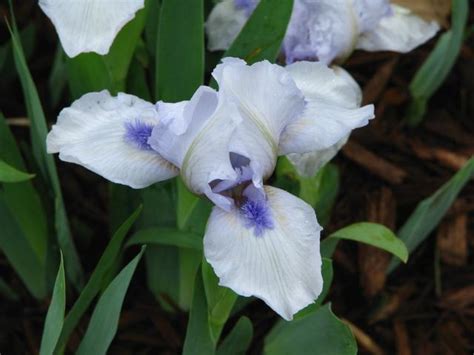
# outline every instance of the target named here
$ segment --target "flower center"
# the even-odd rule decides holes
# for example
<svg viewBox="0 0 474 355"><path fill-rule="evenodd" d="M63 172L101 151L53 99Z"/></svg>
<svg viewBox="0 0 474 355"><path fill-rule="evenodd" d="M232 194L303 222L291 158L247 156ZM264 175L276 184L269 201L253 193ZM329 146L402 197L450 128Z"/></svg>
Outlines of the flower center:
<svg viewBox="0 0 474 355"><path fill-rule="evenodd" d="M130 121L125 123L125 133L124 138L126 142L132 145L141 150L152 150L151 146L149 145L148 140L152 133L153 125L145 123L137 119L134 121Z"/></svg>

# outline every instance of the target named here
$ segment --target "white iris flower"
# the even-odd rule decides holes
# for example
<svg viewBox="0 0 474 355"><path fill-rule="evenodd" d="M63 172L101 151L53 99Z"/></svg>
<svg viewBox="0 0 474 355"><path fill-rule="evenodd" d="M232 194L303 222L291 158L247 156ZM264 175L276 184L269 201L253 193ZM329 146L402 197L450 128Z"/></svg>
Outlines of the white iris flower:
<svg viewBox="0 0 474 355"><path fill-rule="evenodd" d="M328 64L336 59L341 61L348 57L354 49L361 49L369 51L389 50L399 52L408 52L433 37L439 29L439 25L434 21L425 21L406 8L393 4L388 0L295 0L292 14L282 48L288 64L301 60L318 60ZM209 50L226 50L237 36L259 1L257 0L223 0L214 7L209 17L206 26Z"/></svg>
<svg viewBox="0 0 474 355"><path fill-rule="evenodd" d="M70 58L84 52L95 52L103 55L107 54L117 34L125 25L135 17L135 13L144 7L144 0L39 0L39 5L44 12L50 19L53 23L60 38L63 47L66 53Z"/></svg>
<svg viewBox="0 0 474 355"><path fill-rule="evenodd" d="M333 70L321 63L300 62L285 68L265 61L250 65L239 59L227 58L214 70L213 75L219 86L219 92L204 86L200 87L189 101L173 104L160 102L155 106L129 95L110 96L107 92L88 94L63 111L48 137L48 151L60 153L60 159L78 163L115 182L140 187L174 176L178 168L184 182L194 193L206 195L215 205L209 218L204 238L204 254L218 276L221 284L244 296L257 296L284 318L290 320L296 312L315 301L322 289L321 260L319 249L320 228L313 208L298 198L282 190L264 185L264 181L272 175L278 155L287 154L295 161L309 155L324 155L348 136L352 129L366 125L373 116L373 105L360 108L360 89L343 69Z"/></svg>

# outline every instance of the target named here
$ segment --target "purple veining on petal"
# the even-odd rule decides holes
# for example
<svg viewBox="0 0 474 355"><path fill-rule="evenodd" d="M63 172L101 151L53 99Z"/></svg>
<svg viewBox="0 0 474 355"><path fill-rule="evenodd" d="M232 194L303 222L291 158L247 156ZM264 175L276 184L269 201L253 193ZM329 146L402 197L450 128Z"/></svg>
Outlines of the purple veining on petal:
<svg viewBox="0 0 474 355"><path fill-rule="evenodd" d="M270 209L265 199L258 200L254 200L248 199L241 207L242 214L246 221L246 228L253 228L255 235L259 237L262 236L265 230L274 228L274 224Z"/></svg>
<svg viewBox="0 0 474 355"><path fill-rule="evenodd" d="M257 5L258 0L234 0L234 4L237 9L241 9L246 11L246 15L249 16L250 16L252 12L253 12Z"/></svg>
<svg viewBox="0 0 474 355"><path fill-rule="evenodd" d="M141 150L152 150L151 146L149 145L148 140L151 135L154 126L150 124L145 123L137 119L136 120L127 122L125 124L125 133L124 138L126 142L133 145L137 148Z"/></svg>

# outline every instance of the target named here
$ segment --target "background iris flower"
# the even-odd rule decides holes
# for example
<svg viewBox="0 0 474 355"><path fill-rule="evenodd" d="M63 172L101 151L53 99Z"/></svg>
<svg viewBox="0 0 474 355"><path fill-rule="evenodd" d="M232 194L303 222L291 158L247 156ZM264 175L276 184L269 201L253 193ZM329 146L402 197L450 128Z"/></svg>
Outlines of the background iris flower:
<svg viewBox="0 0 474 355"><path fill-rule="evenodd" d="M434 21L426 21L414 14L408 9L392 3L388 0L295 0L291 18L282 47L282 51L288 64L301 60L318 60L328 64L335 60L342 61L346 58L356 49L361 49L369 51L379 51L386 50L400 52L408 52L433 37L439 29L439 25ZM206 27L208 38L208 50L226 50L237 36L259 1L257 0L223 0L214 7L207 21Z"/></svg>

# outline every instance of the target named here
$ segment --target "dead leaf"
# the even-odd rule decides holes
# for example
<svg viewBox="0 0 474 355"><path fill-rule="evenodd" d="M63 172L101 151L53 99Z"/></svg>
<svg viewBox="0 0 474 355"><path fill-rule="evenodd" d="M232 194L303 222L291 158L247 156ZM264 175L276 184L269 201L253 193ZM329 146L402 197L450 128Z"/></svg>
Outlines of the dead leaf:
<svg viewBox="0 0 474 355"><path fill-rule="evenodd" d="M451 11L451 0L392 0L392 3L402 6L409 9L416 14L426 20L435 20L444 27L448 27L448 17Z"/></svg>

